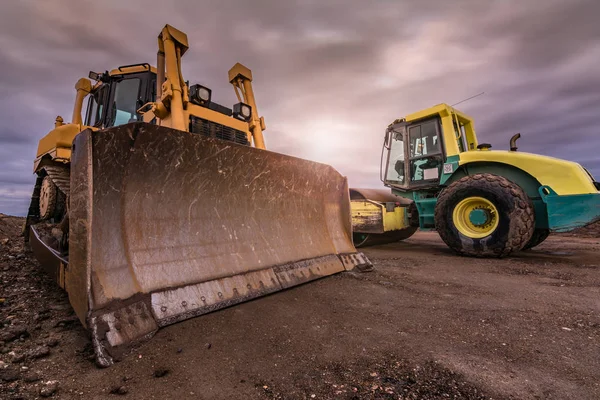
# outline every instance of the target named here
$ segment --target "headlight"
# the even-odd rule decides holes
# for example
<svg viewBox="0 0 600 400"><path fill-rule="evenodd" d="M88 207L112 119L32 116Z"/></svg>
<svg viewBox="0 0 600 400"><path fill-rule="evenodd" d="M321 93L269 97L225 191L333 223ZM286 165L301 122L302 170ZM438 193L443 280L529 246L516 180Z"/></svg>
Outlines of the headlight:
<svg viewBox="0 0 600 400"><path fill-rule="evenodd" d="M200 87L198 90L198 97L203 101L208 102L210 99L210 92L207 88L203 87Z"/></svg>
<svg viewBox="0 0 600 400"><path fill-rule="evenodd" d="M195 104L203 106L207 105L211 99L211 89L197 84L190 87L190 100Z"/></svg>
<svg viewBox="0 0 600 400"><path fill-rule="evenodd" d="M244 103L238 103L234 105L233 110L233 116L236 118L246 121L246 122L250 120L252 112L252 107Z"/></svg>

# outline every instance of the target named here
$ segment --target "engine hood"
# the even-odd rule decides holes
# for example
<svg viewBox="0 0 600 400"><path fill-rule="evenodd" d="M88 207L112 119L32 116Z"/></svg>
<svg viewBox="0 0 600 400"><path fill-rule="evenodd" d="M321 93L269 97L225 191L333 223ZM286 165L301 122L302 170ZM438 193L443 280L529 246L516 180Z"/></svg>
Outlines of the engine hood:
<svg viewBox="0 0 600 400"><path fill-rule="evenodd" d="M549 186L559 195L565 195L599 193L592 178L580 164L574 162L547 156L523 152L518 152L495 150L475 150L466 152L460 153L459 158L459 165L463 165L471 163L491 162L504 164L513 166L526 172L539 181L541 185Z"/></svg>

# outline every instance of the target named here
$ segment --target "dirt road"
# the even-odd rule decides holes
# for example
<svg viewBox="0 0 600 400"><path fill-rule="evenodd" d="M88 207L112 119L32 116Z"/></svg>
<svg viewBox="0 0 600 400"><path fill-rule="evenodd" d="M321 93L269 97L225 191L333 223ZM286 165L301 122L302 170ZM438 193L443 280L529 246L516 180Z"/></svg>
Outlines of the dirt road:
<svg viewBox="0 0 600 400"><path fill-rule="evenodd" d="M435 233L418 233L406 242L365 249L365 253L375 262L376 270L370 273L345 273L168 327L121 362L108 369L95 368L89 340L69 308L65 295L38 271L34 260L21 248L15 221L0 255L0 341L0 399L37 398L41 393L57 398L206 399L449 399L599 399L600 391L600 238L552 237L537 249L502 260L463 259L449 252Z"/></svg>

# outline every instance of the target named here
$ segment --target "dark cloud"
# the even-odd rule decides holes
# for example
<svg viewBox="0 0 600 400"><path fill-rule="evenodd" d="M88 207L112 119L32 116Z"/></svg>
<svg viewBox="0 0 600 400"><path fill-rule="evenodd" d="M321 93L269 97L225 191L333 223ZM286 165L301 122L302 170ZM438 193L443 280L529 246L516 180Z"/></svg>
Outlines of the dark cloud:
<svg viewBox="0 0 600 400"><path fill-rule="evenodd" d="M23 0L4 5L0 20L0 156L4 163L0 178L0 213L24 214L33 179L31 170L38 139L52 129L56 114L70 121L75 82L90 70L100 71L135 62L155 62L156 36L166 22L187 32L191 48L183 59L185 79L212 87L215 101L230 105L236 100L226 78L227 71L237 60L253 68L258 105L267 122L266 141L271 150L331 164L350 178L350 185L379 187L379 160L384 129L394 119L441 102L454 103L485 90L486 94L458 106L475 118L480 140L492 143L495 148L507 149L510 135L521 131L520 149L581 162L600 177L597 152L600 142L596 120L600 98L598 89L600 49L600 3L593 0L549 0L542 2L461 0L453 2L427 0L418 2L387 0L368 2L347 0L291 2L259 0L250 2L226 0L217 2L186 0L153 3L145 0L116 1Z"/></svg>

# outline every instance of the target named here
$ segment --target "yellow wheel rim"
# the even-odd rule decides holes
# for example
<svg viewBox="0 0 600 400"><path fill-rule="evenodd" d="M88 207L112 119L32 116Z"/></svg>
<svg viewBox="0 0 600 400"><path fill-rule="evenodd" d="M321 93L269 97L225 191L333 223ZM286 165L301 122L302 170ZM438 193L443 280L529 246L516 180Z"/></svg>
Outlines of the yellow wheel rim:
<svg viewBox="0 0 600 400"><path fill-rule="evenodd" d="M468 197L459 202L454 209L453 214L453 220L454 224L460 233L471 238L482 238L488 236L494 232L498 225L499 221L498 211L494 204L490 201L481 197Z"/></svg>

